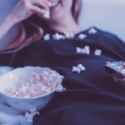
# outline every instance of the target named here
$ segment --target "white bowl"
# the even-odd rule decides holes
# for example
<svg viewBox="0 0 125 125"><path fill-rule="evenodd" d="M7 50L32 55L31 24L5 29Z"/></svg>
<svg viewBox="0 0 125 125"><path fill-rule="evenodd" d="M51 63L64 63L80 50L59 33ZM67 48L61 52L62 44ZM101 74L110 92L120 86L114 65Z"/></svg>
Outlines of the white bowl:
<svg viewBox="0 0 125 125"><path fill-rule="evenodd" d="M49 102L54 95L56 90L53 91L49 93L38 97L26 98L17 98L6 95L2 93L5 89L6 88L11 88L11 87L16 85L16 83L21 82L19 81L25 79L29 78L30 74L31 73L35 72L36 73L40 73L40 74L44 71L51 71L51 69L50 68L42 67L44 68L40 67L37 67L27 66L23 68L17 68L12 71L8 72L8 73L1 76L0 79L0 94L2 95L6 102L8 104L13 108L21 112L26 112L30 110L28 109L35 108L37 109L35 110L40 110L44 108Z"/></svg>

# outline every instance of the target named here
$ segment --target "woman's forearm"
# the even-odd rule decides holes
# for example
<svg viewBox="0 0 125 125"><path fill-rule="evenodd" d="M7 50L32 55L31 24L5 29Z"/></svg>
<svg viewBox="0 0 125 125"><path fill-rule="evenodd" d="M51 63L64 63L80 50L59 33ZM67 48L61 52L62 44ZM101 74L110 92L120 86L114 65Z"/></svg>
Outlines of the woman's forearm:
<svg viewBox="0 0 125 125"><path fill-rule="evenodd" d="M41 0L41 2L40 2L36 0L37 1L33 0L35 1L31 0L19 0L18 4L16 6L13 10L10 15L7 16L4 20L0 22L0 41L1 39L9 30L13 25L27 19L31 16L36 13L38 13L42 15L43 15L47 12L46 11L50 10L51 4L49 1Z"/></svg>
<svg viewBox="0 0 125 125"><path fill-rule="evenodd" d="M10 15L8 15L5 19L0 22L0 41L4 35L16 24L16 20Z"/></svg>

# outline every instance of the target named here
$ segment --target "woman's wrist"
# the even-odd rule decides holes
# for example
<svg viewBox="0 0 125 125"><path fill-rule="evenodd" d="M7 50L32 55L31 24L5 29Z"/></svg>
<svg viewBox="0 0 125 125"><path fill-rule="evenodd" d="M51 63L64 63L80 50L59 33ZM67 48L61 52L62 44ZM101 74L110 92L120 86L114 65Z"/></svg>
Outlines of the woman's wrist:
<svg viewBox="0 0 125 125"><path fill-rule="evenodd" d="M13 26L17 23L18 23L18 21L14 16L10 14L11 15L8 15L5 19L9 26L10 24L11 28Z"/></svg>
<svg viewBox="0 0 125 125"><path fill-rule="evenodd" d="M17 20L11 15L9 15L3 19L0 23L0 41L2 37L14 26L17 22Z"/></svg>

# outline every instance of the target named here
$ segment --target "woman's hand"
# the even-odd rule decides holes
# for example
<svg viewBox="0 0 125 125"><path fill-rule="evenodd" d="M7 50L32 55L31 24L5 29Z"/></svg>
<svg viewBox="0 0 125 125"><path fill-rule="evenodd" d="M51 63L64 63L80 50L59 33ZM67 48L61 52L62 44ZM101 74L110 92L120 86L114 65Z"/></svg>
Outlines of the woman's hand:
<svg viewBox="0 0 125 125"><path fill-rule="evenodd" d="M115 76L111 76L113 77L115 82L120 84L125 85L125 78L122 79L114 77Z"/></svg>
<svg viewBox="0 0 125 125"><path fill-rule="evenodd" d="M46 12L47 11L50 9L51 5L51 3L47 0L20 0L16 6L10 14L9 16L15 19L15 23L17 23L21 21L25 20L34 14L37 13L44 15Z"/></svg>
<svg viewBox="0 0 125 125"><path fill-rule="evenodd" d="M51 3L47 0L19 0L19 1L16 6L10 14L4 19L0 22L0 29L3 29L1 30L0 31L0 41L4 35L17 23L21 22L21 21L25 20L31 16L36 13L42 15L43 15L47 12L45 11L48 11L51 6Z"/></svg>
<svg viewBox="0 0 125 125"><path fill-rule="evenodd" d="M115 82L120 84L125 85L125 78L122 79L118 78L115 77L111 75L114 79ZM110 64L112 62L107 62L107 64ZM124 68L125 66L125 61L123 64ZM121 73L122 73L122 72L121 71Z"/></svg>

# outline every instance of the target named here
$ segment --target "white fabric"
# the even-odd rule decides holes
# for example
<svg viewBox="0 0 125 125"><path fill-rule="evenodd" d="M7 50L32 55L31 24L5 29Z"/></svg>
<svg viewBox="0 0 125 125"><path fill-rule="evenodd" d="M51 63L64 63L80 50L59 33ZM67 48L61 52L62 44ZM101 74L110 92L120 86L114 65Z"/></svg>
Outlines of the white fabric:
<svg viewBox="0 0 125 125"><path fill-rule="evenodd" d="M3 98L4 97L0 97L0 125L7 125L7 124L10 125L32 125L32 123L27 123L27 122L25 117L23 113L22 115L22 113L15 110L6 104ZM8 124L12 122L15 121L15 124ZM3 120L7 122L3 124L2 124L3 122L2 123ZM18 122L16 124L16 121L20 121Z"/></svg>
<svg viewBox="0 0 125 125"><path fill-rule="evenodd" d="M3 125L11 125L9 123L14 119L16 123L17 118L18 118L21 125L32 125L32 123L27 123L25 118L23 114L23 113L20 112L13 109L9 106L7 104L4 99L1 95L0 93L0 124ZM4 66L0 66L0 76L8 72L13 70L13 68L12 67ZM6 124L1 124L3 120L6 121ZM19 125L17 124L12 124L15 125Z"/></svg>

